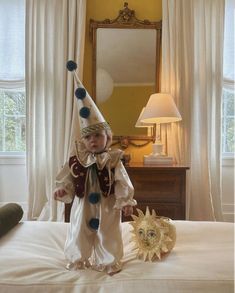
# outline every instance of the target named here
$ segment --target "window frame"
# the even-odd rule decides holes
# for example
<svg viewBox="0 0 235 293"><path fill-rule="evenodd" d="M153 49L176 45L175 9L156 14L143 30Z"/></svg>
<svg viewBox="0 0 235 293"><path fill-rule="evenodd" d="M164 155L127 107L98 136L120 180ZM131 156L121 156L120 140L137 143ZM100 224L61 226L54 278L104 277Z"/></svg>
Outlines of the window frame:
<svg viewBox="0 0 235 293"><path fill-rule="evenodd" d="M15 1L4 1L1 5L2 11L6 17L2 19L1 25L4 29L5 34L1 40L7 41L8 46L12 46L12 48L15 48L19 53L19 41L21 49L25 47L25 15L26 11L25 9L26 5L25 0L17 0ZM23 115L24 119L26 119L26 100L25 77L25 73L21 72L18 72L18 70L22 71L22 66L26 67L25 66L25 59L20 59L22 64L17 66L13 61L14 66L10 66L13 64L9 60L9 55L7 59L5 56L1 60L5 64L11 68L10 72L12 73L12 67L15 74L6 74L4 66L1 76L0 81L0 91L16 91L24 93L25 107L25 111ZM8 161L10 165L11 164L25 164L26 151L4 151L0 151L0 164L7 164ZM25 58L25 52L20 51L23 53L16 58ZM12 24L11 17L15 17L16 16L15 20ZM16 114L17 115L12 115L16 118L21 116ZM12 52L10 48L8 48L8 51ZM3 120L7 117L3 114L4 115ZM11 36L10 40L7 36ZM13 37L17 39L11 39L13 35ZM25 142L25 149L26 147L26 140ZM1 46L4 42L2 41ZM8 25L8 23L12 25ZM25 125L26 128L26 122Z"/></svg>

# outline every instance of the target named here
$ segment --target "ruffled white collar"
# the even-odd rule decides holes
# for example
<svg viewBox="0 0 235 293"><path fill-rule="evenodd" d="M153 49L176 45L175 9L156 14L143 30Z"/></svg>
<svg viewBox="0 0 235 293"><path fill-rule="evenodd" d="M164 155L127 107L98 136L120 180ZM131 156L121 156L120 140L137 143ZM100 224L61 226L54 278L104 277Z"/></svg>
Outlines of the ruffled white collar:
<svg viewBox="0 0 235 293"><path fill-rule="evenodd" d="M120 159L123 153L122 151L118 149L112 150L105 150L104 152L95 154L90 152L88 152L83 143L79 142L75 142L75 151L77 158L81 165L87 168L95 163L100 171L101 170L105 167L104 166L114 167Z"/></svg>

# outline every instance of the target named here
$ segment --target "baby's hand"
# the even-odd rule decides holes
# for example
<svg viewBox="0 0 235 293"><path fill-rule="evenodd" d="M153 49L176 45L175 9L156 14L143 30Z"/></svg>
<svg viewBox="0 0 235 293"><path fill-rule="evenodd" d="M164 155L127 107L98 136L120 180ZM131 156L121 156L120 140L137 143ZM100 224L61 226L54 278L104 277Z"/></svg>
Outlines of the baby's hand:
<svg viewBox="0 0 235 293"><path fill-rule="evenodd" d="M128 205L126 207L125 205L122 209L124 214L124 216L129 216L133 214L133 207L129 205Z"/></svg>
<svg viewBox="0 0 235 293"><path fill-rule="evenodd" d="M57 189L54 193L54 199L57 200L59 198L61 198L67 194L67 192L63 189Z"/></svg>

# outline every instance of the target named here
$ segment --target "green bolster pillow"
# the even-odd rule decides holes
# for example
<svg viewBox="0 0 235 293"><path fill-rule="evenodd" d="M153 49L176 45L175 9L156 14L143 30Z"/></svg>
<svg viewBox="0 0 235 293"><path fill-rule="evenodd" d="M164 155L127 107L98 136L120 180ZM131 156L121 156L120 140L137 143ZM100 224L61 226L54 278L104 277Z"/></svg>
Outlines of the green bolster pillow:
<svg viewBox="0 0 235 293"><path fill-rule="evenodd" d="M23 214L23 210L20 205L19 205L15 203L9 203L0 208L0 237L7 233L10 230L19 223L19 222L22 218Z"/></svg>

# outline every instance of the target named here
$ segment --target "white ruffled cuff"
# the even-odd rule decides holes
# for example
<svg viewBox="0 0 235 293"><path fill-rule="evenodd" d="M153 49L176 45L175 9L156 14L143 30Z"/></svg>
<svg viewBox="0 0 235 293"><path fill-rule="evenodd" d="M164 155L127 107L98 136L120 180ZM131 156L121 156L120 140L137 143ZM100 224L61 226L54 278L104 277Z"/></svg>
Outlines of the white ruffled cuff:
<svg viewBox="0 0 235 293"><path fill-rule="evenodd" d="M73 198L68 194L67 194L62 197L56 197L55 199L58 201L65 202L63 203L68 204L72 202Z"/></svg>
<svg viewBox="0 0 235 293"><path fill-rule="evenodd" d="M120 198L116 199L116 201L114 207L116 209L121 209L126 206L135 206L137 203L135 199L127 199L123 198Z"/></svg>

